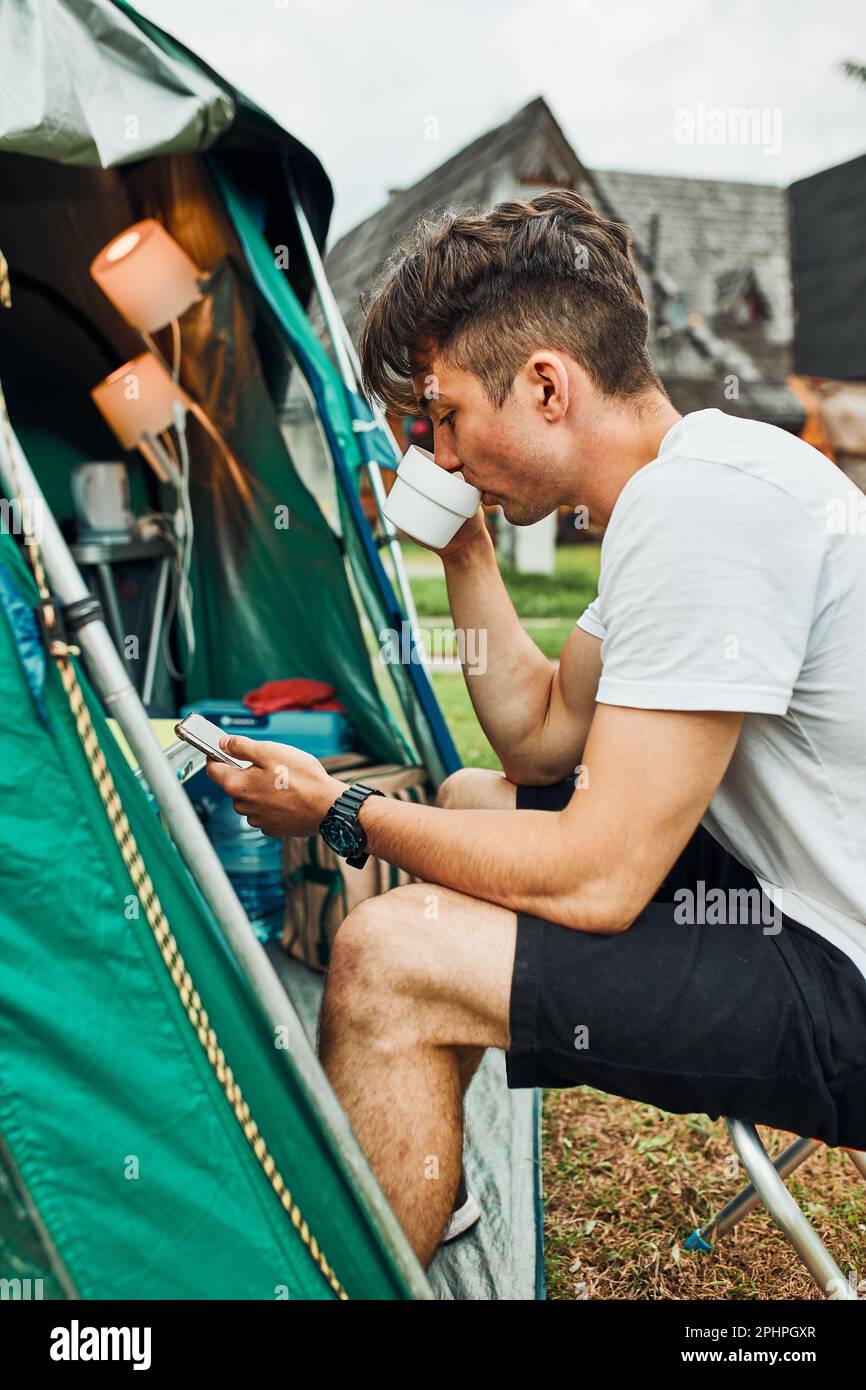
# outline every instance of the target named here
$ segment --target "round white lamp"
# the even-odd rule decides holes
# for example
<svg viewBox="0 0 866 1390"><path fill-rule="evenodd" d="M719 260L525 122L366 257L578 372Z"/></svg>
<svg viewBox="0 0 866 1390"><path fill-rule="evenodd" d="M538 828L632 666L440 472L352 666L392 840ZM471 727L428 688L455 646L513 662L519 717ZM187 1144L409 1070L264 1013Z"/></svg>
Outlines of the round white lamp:
<svg viewBox="0 0 866 1390"><path fill-rule="evenodd" d="M151 353L142 353L115 370L93 388L90 394L96 406L124 449L140 449L163 482L169 479L177 486L181 483L176 468L158 437L175 424L175 403L178 398L185 409L190 405L189 397L175 382L163 363Z"/></svg>
<svg viewBox="0 0 866 1390"><path fill-rule="evenodd" d="M151 353L143 353L118 368L91 390L92 399L124 448L131 449L136 447L144 434L159 435L173 424L174 400L178 390L169 372Z"/></svg>
<svg viewBox="0 0 866 1390"><path fill-rule="evenodd" d="M94 280L126 320L143 334L156 332L184 313L201 295L200 281L204 275L177 242L157 220L150 218L132 225L112 240L91 263L90 272Z"/></svg>

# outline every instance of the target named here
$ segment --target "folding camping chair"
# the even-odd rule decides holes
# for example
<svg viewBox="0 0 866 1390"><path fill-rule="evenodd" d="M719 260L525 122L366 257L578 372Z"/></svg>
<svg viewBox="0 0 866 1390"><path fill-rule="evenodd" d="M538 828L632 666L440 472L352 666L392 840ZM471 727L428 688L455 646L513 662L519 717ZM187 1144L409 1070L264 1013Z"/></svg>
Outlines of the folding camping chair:
<svg viewBox="0 0 866 1390"><path fill-rule="evenodd" d="M797 1138L774 1160L770 1159L753 1124L727 1117L726 1121L732 1142L751 1182L702 1228L697 1228L685 1241L686 1249L707 1252L712 1250L714 1240L724 1235L762 1202L805 1265L826 1298L838 1300L857 1300L857 1286L852 1287L812 1227L785 1185L785 1180L822 1144L816 1139ZM860 1175L866 1180L866 1154L848 1148L849 1156Z"/></svg>

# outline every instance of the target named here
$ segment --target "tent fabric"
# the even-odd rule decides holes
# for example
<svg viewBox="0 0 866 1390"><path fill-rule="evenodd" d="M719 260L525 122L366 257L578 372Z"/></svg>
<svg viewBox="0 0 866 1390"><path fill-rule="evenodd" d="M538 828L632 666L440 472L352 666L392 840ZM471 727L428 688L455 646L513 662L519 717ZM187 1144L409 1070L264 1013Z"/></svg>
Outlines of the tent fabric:
<svg viewBox="0 0 866 1390"><path fill-rule="evenodd" d="M338 542L294 469L263 374L254 334L258 308L243 279L244 255L201 161L182 157L145 164L128 180L137 210L157 216L200 266L216 267L207 294L183 316L181 382L209 416L235 458L231 463L190 417L188 428L191 453L191 501L196 523L194 595L194 620L201 637L192 669L185 681L184 701L241 694L266 680L297 676L326 681L336 687L363 748L382 761L404 761L402 750L377 693ZM300 324L307 322L286 282Z"/></svg>
<svg viewBox="0 0 866 1390"><path fill-rule="evenodd" d="M29 1204L5 1144L0 1138L0 1278L21 1281L21 1293L52 1300L74 1296L74 1291L65 1279L65 1271L56 1266L56 1257L40 1226L37 1214Z"/></svg>
<svg viewBox="0 0 866 1390"><path fill-rule="evenodd" d="M76 1292L84 1298L330 1298L334 1295L291 1225L233 1115L184 1011L137 901L88 768L56 667L50 663L43 693L49 724L39 722L6 615L0 615L0 702L16 715L6 726L0 772L0 921L4 965L0 977L0 1128L12 1162ZM83 682L95 729L167 917L230 1064L284 1178L350 1297L397 1298L410 1295L410 1276L398 1269L339 1152L333 1148L286 1052L280 1052L225 941L107 728L96 700ZM36 590L9 536L2 536L0 560L31 605ZM405 1265L417 1291L425 1285L410 1257Z"/></svg>
<svg viewBox="0 0 866 1390"><path fill-rule="evenodd" d="M155 154L207 149L235 120L235 104L228 92L197 68L169 56L147 37L140 27L107 0L9 0L0 7L0 53L15 54L15 61L4 63L4 92L0 112L0 149L76 164L98 164L105 168L139 160Z"/></svg>
<svg viewBox="0 0 866 1390"><path fill-rule="evenodd" d="M357 476L363 457L359 441L365 436L354 431L350 397L320 341L316 337L286 277L281 273L242 192L215 157L207 159L259 290L272 311L278 328L292 349L304 371L319 408L329 444L338 481L338 496L344 544L367 612L377 634L390 630L400 632L405 617L394 593L363 512L357 490ZM419 756L437 783L461 763L438 706L425 669L418 663L409 667L393 666L390 671Z"/></svg>
<svg viewBox="0 0 866 1390"><path fill-rule="evenodd" d="M154 110L166 92L173 94L185 74L198 91L203 83L231 100L235 120L217 134L221 170L245 178L244 194L258 203L258 225L254 224L259 253L270 260L271 277L286 288L280 304L280 328L286 330L286 316L291 306L295 347L302 336L305 368L313 367L314 388L334 453L335 469L356 478L362 457L344 387L302 313L313 285L291 207L289 180L296 189L318 246L324 245L332 199L329 181L313 155L173 38L139 16L127 4L110 4L105 0L41 0L49 17L56 11L82 31L102 65L90 88L124 94L130 71L149 73L155 87ZM190 170L199 170L196 161L180 158L140 161L142 147L123 187L135 212L120 217L107 235L90 243L94 251L134 217L157 214L195 259L198 219L191 214L198 200L180 196ZM404 619L354 491L346 492L350 477L340 478L339 504L345 527L348 556L365 605L377 632L398 627ZM391 672L416 750L436 782L460 762L422 666ZM96 97L78 112L78 136L89 131L76 157L82 163L111 162L106 140L117 127L117 110L105 110ZM42 421L30 427L16 415L28 452L37 444L47 469L64 488L70 467L60 464L61 436L45 439ZM58 157L45 129L29 107L30 120L13 122L6 149ZM376 697L361 710L359 735L379 757L394 758L395 731L379 722L378 731L372 726L379 703ZM51 87L45 89L44 100L60 132L71 130L68 99L63 98L62 80L75 90L76 80L63 65L68 54L57 55L61 75L58 98ZM19 13L15 32L9 35L25 52L39 50L39 9ZM273 652L252 640L262 630L260 623L241 651L238 646L219 655L232 677L247 652L264 664ZM88 262L82 258L76 288L78 302L86 304L89 325L105 318L105 306L94 307L94 286L81 284ZM275 443L273 409L248 413L247 420ZM161 206L135 192L137 183L156 185L170 171ZM198 698L201 685L220 673L202 671L199 656L185 698ZM272 249L275 239L289 246L289 275L274 266ZM389 459L389 450L381 437L363 440L363 448L381 461ZM250 675L252 680L291 674L328 675L323 670L289 671L267 668ZM265 537L262 509L256 508L256 539ZM124 325L113 322L108 337L128 336ZM275 551L272 531L258 567ZM151 112L141 93L133 111ZM136 343L121 354L120 361L139 350ZM214 265L214 257L199 256L198 264ZM233 403L220 396L224 417ZM255 546L250 544L246 553L255 564ZM213 345L213 351L226 353L226 343ZM78 51L71 38L69 49L78 62ZM56 254L53 259L63 265L70 257ZM277 606L278 594L268 591L272 606ZM13 285L20 271L13 260ZM73 228L73 239L81 240L80 228ZM118 185L101 185L111 195ZM215 215L208 220L212 229L218 225ZM80 66L84 72L88 64L82 54ZM45 316L44 302L34 306ZM92 208L85 211L85 220L92 218ZM92 384L105 372L94 372ZM5 124L0 112L0 138ZM210 377L210 395L217 395ZM83 452L81 458L100 456ZM104 369L117 365L116 357Z"/></svg>
<svg viewBox="0 0 866 1390"><path fill-rule="evenodd" d="M288 235L292 285L305 306L313 287L284 180L275 176L283 163L287 163L318 247L324 249L334 198L329 178L315 155L194 53L134 10L127 0L7 0L0 8L0 53L15 54L15 62L6 64L0 100L0 152L29 155L75 165L108 168L135 164L151 155L204 151L218 140L224 152L234 152L263 193L269 225Z"/></svg>
<svg viewBox="0 0 866 1390"><path fill-rule="evenodd" d="M330 186L317 158L180 45L119 2L17 2L0 10L0 40L37 50L39 26L60 10L92 36L104 22L103 69L88 104L64 66L79 50L52 50L60 74L15 118L0 92L0 243L12 266L13 308L0 314L0 371L16 428L61 525L70 522L68 468L78 460L120 457L87 398L88 388L142 346L89 280L88 260L108 239L140 216L159 216L200 265L214 272L210 296L184 322L183 379L222 432L237 463L230 463L191 422L193 500L199 514L195 583L202 643L188 687L210 695L240 694L259 680L289 673L332 680L370 750L397 762L408 755L378 695L349 588L346 560L376 633L404 620L357 497L360 445L352 424L359 412L305 318L313 281L292 214L290 179L321 248L333 203ZM0 782L0 1273L44 1273L48 1292L87 1297L328 1298L332 1292L301 1245L240 1130L191 1028L135 899L83 754L55 668L26 670L33 583L9 536L0 536L0 697L7 712ZM85 682L94 724L158 894L226 1054L285 1179L351 1298L430 1297L430 1288L388 1212L376 1220L360 1154L340 1136L332 1093L276 1044L240 966L117 747ZM270 371L262 356L263 328L274 328L309 383L334 457L342 532L338 543L299 478L276 423ZM101 97L115 83L123 91L127 62L141 78L141 111L163 112L167 95L177 96L176 127L126 161L115 158ZM495 1207L495 1241L512 1252L483 1286L471 1277L472 1248L441 1297L511 1297L507 1268L524 1269L538 1231L524 1202ZM415 744L434 780L458 761L423 670L396 668L396 683ZM471 1171L480 1184L491 1165L537 1172L537 1130L524 1123ZM493 1137L526 1112L525 1098L499 1091L479 1123ZM205 108L201 75L234 103L234 120L211 141L219 106ZM134 503L161 501L142 462L129 455ZM293 525L277 543L267 526L276 504L287 504ZM272 247L288 243L290 271L276 269ZM224 545L231 582L218 589ZM257 639L270 642L267 668ZM207 174L227 203L225 216ZM238 691L222 689L242 672Z"/></svg>
<svg viewBox="0 0 866 1390"><path fill-rule="evenodd" d="M847 381L866 379L866 258L862 252L866 241L866 154L791 185L789 192L791 220L792 270L795 316L794 356L796 373Z"/></svg>
<svg viewBox="0 0 866 1390"><path fill-rule="evenodd" d="M6 195L0 205L0 243L10 264L12 304L0 322L0 370L14 424L58 517L71 518L70 475L73 462L124 457L141 504L172 507L171 489L156 494L150 473L136 454L123 455L89 398L90 387L142 347L86 271L93 254L112 236L141 216L156 215L203 269L215 271L207 295L182 318L181 381L224 437L235 459L230 464L194 418L189 419L192 506L196 518L193 581L197 652L187 678L174 693L161 681L156 703L176 706L202 698L239 698L253 685L292 675L325 680L337 687L361 746L380 761L405 761L403 748L378 694L339 544L293 465L262 370L254 333L260 309L245 272L244 255L204 166L194 155L148 160L126 172L72 169L50 162L0 153L0 174ZM307 322L289 283L285 285L301 323ZM44 382L51 381L52 411L46 412ZM50 201L52 217L37 215ZM279 507L288 525L277 527Z"/></svg>

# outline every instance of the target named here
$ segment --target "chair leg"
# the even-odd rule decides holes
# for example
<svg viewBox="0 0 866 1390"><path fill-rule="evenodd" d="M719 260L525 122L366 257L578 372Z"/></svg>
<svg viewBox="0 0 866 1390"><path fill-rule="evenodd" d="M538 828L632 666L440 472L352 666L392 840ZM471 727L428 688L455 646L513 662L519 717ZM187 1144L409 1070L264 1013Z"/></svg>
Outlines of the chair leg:
<svg viewBox="0 0 866 1390"><path fill-rule="evenodd" d="M866 1178L866 1153L852 1149L848 1149L847 1152L852 1162L862 1177Z"/></svg>
<svg viewBox="0 0 866 1390"><path fill-rule="evenodd" d="M692 1233L685 1242L686 1249L709 1251L714 1243L729 1232L743 1219L761 1204L761 1199L753 1184L749 1183L700 1229ZM772 1162L781 1179L785 1179L801 1165L820 1145L818 1140L798 1138L791 1144Z"/></svg>
<svg viewBox="0 0 866 1390"><path fill-rule="evenodd" d="M825 1296L841 1300L857 1300L857 1293L849 1285L835 1261L822 1243L786 1187L779 1173L763 1147L754 1125L728 1118L727 1122L732 1141L757 1194L795 1250Z"/></svg>
<svg viewBox="0 0 866 1390"><path fill-rule="evenodd" d="M857 1297L784 1186L783 1180L799 1167L820 1145L818 1140L798 1138L771 1162L753 1126L729 1120L728 1127L739 1156L752 1181L703 1227L694 1231L684 1242L686 1249L710 1251L714 1243L763 1202L798 1253L826 1296L844 1300ZM847 1150L856 1168L866 1178L866 1154L853 1150ZM776 1196L780 1191L782 1208L777 1211ZM785 1221L789 1218L793 1222L792 1235Z"/></svg>

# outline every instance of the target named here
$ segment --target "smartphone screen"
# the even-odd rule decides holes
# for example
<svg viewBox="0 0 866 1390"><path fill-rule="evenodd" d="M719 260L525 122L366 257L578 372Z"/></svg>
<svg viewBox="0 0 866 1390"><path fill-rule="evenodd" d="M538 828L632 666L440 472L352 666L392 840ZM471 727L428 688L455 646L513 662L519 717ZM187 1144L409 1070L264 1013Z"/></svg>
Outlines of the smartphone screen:
<svg viewBox="0 0 866 1390"><path fill-rule="evenodd" d="M235 759L219 747L219 740L224 733L219 727L197 713L190 713L175 728L176 735L209 757L237 768L244 769L253 765L248 761Z"/></svg>

